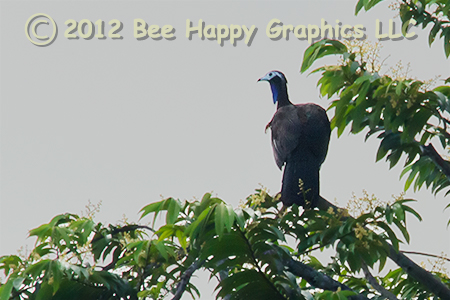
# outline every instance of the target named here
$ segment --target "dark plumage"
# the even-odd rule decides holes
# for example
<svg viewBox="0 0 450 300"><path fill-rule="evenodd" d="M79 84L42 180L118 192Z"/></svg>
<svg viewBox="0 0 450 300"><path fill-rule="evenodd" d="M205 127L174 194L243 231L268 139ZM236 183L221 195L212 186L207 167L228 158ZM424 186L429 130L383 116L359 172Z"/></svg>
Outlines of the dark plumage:
<svg viewBox="0 0 450 300"><path fill-rule="evenodd" d="M281 169L285 164L282 183L281 200L285 206L290 206L294 203L304 207L315 207L319 194L319 170L326 157L331 132L328 118L324 109L314 103L298 104L294 105L290 102L287 91L287 81L283 73L278 71L271 71L257 81L269 81L272 91L274 104L278 103L276 112L266 128L271 128L273 152L277 166ZM300 178L304 187L300 190Z"/></svg>

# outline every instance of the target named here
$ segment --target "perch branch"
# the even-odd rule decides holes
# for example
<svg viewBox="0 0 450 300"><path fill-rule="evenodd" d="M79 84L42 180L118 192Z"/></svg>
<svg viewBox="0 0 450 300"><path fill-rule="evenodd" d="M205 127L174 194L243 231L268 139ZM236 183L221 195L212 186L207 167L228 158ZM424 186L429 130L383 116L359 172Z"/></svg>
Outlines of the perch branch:
<svg viewBox="0 0 450 300"><path fill-rule="evenodd" d="M420 283L430 291L442 299L446 300L450 300L450 289L438 279L434 275L422 268L402 253L396 251L394 247L391 244L387 243L389 247L389 258L393 261L400 267L410 276ZM330 207L337 211L339 208L320 196L318 201L317 206L320 210L326 210Z"/></svg>

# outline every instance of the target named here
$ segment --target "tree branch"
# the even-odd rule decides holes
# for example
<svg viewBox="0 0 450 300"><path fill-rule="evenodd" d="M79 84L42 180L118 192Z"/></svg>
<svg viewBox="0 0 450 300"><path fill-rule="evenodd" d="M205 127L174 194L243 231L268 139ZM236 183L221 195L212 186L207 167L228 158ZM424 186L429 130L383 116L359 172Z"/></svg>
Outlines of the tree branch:
<svg viewBox="0 0 450 300"><path fill-rule="evenodd" d="M419 266L403 254L396 251L393 246L389 244L390 250L389 257L409 275L424 286L431 292L442 299L446 300L450 300L450 289L432 274L427 271Z"/></svg>
<svg viewBox="0 0 450 300"><path fill-rule="evenodd" d="M137 229L146 229L154 233L155 233L155 230L149 227L149 226L133 224L131 224L123 227L112 230L111 234L114 235L118 233L124 232L133 231Z"/></svg>
<svg viewBox="0 0 450 300"><path fill-rule="evenodd" d="M245 242L251 255L251 259L253 260L253 264L257 269L259 273L274 291L274 292L278 294L283 298L285 298L280 293L278 290L271 281L267 278L267 274L261 270L260 265L259 267L258 261L252 248L252 246L250 242L245 234L242 230L238 229L238 231Z"/></svg>
<svg viewBox="0 0 450 300"><path fill-rule="evenodd" d="M204 264L205 260L199 260L197 259L192 265L187 268L185 272L181 275L181 279L177 286L176 292L172 300L179 300L186 289L187 285L188 284L190 279L194 272Z"/></svg>
<svg viewBox="0 0 450 300"><path fill-rule="evenodd" d="M448 23L447 22L445 19L438 19L440 18L434 16L430 13L424 9L423 8L423 12L421 14L424 18L424 19L428 19L439 26L441 31L442 31L449 26L445 26L443 25ZM410 1L407 1L403 0L402 2L413 10L418 14L420 14L419 10L418 9L417 5L416 5ZM419 19L416 16L415 20Z"/></svg>
<svg viewBox="0 0 450 300"><path fill-rule="evenodd" d="M450 300L450 289L432 274L419 266L406 256L402 253L396 251L394 247L391 244L387 243L389 247L389 258L393 261L407 273L407 274L420 283L431 292L442 299L446 300ZM320 210L324 210L327 211L331 206L334 210L338 211L339 208L320 196L317 205Z"/></svg>
<svg viewBox="0 0 450 300"><path fill-rule="evenodd" d="M367 265L364 262L362 265L362 269L364 273L365 277L371 286L381 294L381 295L387 299L392 300L398 300L398 298L392 293L379 284L377 280L370 272Z"/></svg>
<svg viewBox="0 0 450 300"><path fill-rule="evenodd" d="M316 270L312 267L305 264L299 261L297 261L291 258L285 262L285 264L291 273L306 280L310 284L314 287L326 290L336 291L340 288L342 290L348 290L353 291L349 287ZM348 299L357 300L368 300L368 298L360 294L352 296Z"/></svg>
<svg viewBox="0 0 450 300"><path fill-rule="evenodd" d="M436 258L445 260L450 261L450 258L449 258L442 256L431 254L421 252L411 251L400 251L401 253L406 254L413 254L427 256Z"/></svg>
<svg viewBox="0 0 450 300"><path fill-rule="evenodd" d="M447 179L450 183L450 166L448 162L449 161L444 160L437 152L431 143L426 146L422 145L420 145L420 149L422 153L422 155L427 156L428 156L447 178Z"/></svg>

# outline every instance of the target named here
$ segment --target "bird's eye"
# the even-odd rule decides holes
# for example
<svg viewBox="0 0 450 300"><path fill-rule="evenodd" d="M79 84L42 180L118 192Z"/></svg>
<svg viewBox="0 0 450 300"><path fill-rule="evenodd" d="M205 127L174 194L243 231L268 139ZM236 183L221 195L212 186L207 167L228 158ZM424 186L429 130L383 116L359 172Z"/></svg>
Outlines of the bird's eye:
<svg viewBox="0 0 450 300"><path fill-rule="evenodd" d="M269 72L269 76L272 76L274 74L270 73Z"/></svg>

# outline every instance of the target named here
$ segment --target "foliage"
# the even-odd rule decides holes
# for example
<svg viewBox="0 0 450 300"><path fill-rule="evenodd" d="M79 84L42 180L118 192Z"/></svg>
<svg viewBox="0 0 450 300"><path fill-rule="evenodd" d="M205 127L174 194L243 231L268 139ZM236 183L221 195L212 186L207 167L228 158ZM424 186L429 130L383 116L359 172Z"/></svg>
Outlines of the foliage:
<svg viewBox="0 0 450 300"><path fill-rule="evenodd" d="M431 28L428 40L430 46L434 42L437 35L439 34L439 38L444 38L444 51L447 58L450 54L450 6L449 2L445 0L400 0L399 11L402 24L402 28L406 28L408 24L412 21L417 25L421 24L423 29L431 23ZM358 0L355 10L356 15L363 8L367 11L383 0Z"/></svg>
<svg viewBox="0 0 450 300"><path fill-rule="evenodd" d="M417 80L402 78L394 79L389 76L367 70L366 63L361 57L360 53L338 41L323 40L310 47L309 52L318 53L325 47L330 54L342 53L343 61L338 65L320 67L312 72L321 72L322 76L318 83L322 95L332 98L336 94L339 98L332 102L330 109L334 109L334 116L331 122L332 128L336 128L339 137L348 126L355 135L368 128L366 138L376 134L377 138L381 140L376 159L380 160L385 157L392 169L404 154L406 158L402 175L408 174L405 186L405 191L414 183L414 188L418 189L424 185L431 188L436 193L449 186L448 161L436 162L436 152L428 154L426 146L435 140L439 140L443 149L448 149L450 142L449 124L450 102L450 86L440 86L430 90L421 90L425 82ZM305 71L313 63L306 57L301 71ZM333 51L329 49L335 47Z"/></svg>
<svg viewBox="0 0 450 300"><path fill-rule="evenodd" d="M392 243L396 249L401 241L394 232L393 227L399 229L405 241L410 240L406 227L406 213L418 214L406 205L409 200L399 200L383 207L378 207L354 219L333 211L303 210L295 205L280 218L273 198L263 190L258 190L256 194L249 196L242 207L234 209L218 198L206 193L201 201L180 201L171 197L148 205L141 210L143 219L153 215L153 222L158 221L157 217L162 211L166 213L165 223L153 232L147 226L131 224L120 226L97 224L91 219L70 214L56 216L50 222L30 231L30 235L37 238L36 246L26 259L14 255L1 257L0 266L9 280L0 288L0 299L162 299L170 294L176 294L184 273L195 263L199 266L222 278L217 288L217 297L225 299L245 299L249 297L272 299L309 299L313 297L323 299L345 299L356 292L366 295L377 295L376 291L370 289L365 278L354 278L363 264L373 267L378 261L378 268L382 269L389 253L387 242ZM295 271L287 267L292 260L302 261L352 289L324 291L299 278ZM325 267L310 254L313 249L333 248L336 252L333 261ZM411 278L398 276L393 284L387 276L385 285L402 295ZM187 291L195 297L200 292L192 285L187 282ZM290 238L296 239L293 248L286 240Z"/></svg>
<svg viewBox="0 0 450 300"><path fill-rule="evenodd" d="M383 203L365 193L367 204L352 205L360 211L354 217L323 199L325 209L305 210L294 205L286 211L278 209L278 201L261 188L236 209L208 193L199 201L185 201L169 198L147 205L141 211L141 219L153 221L151 226L137 224L107 225L95 222L93 212L84 217L72 214L63 214L30 231L30 236L36 238L36 245L28 256L9 255L0 257L0 266L6 279L0 286L0 300L39 299L53 300L62 299L179 299L185 291L197 298L201 292L189 281L196 269L206 270L219 281L216 290L218 299L423 299L450 299L450 278L440 269L428 272L416 265L400 252L400 244L409 242L410 237L407 228L407 214L420 219L420 215L408 205L411 200L400 197L389 203ZM421 188L424 184L436 193L449 188L450 164L431 144L438 140L445 152L449 148L450 136L450 86L444 85L430 90L422 80L384 75L356 44L324 39L310 46L305 53L301 70L305 72L319 59L328 55L341 55L341 62L335 65L321 67L313 71L322 73L318 83L322 95L333 99L330 108L334 110L332 125L340 137L346 128L356 134L366 131L367 138L375 134L381 140L376 160L386 158L392 168L404 157L403 175L407 175L405 188ZM444 53L449 56L449 2L437 0L401 1L400 16L404 24L412 19L424 27L433 23L429 37L430 45L439 33L444 39ZM368 10L382 0L359 0L356 9L357 14L362 8ZM313 254L326 249L332 254L329 263L321 263ZM383 272L387 258L395 262L400 268ZM371 269L384 275L372 276ZM165 222L160 220L159 215L165 215Z"/></svg>

